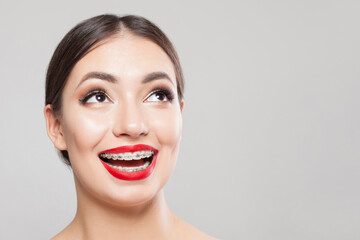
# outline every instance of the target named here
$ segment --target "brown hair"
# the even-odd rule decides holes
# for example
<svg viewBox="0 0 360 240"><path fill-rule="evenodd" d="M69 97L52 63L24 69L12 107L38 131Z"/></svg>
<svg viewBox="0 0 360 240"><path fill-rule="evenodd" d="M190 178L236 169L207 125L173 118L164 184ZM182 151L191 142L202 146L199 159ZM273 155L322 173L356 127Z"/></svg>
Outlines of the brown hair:
<svg viewBox="0 0 360 240"><path fill-rule="evenodd" d="M45 94L45 105L51 104L53 112L53 114L61 114L62 93L67 81L69 75L76 63L99 43L109 37L126 30L137 36L143 37L152 41L161 47L171 60L174 66L176 78L179 103L183 99L184 81L182 70L177 53L171 42L168 38L158 27L148 20L142 17L131 15L120 17L113 15L101 15L85 20L77 25L67 33L57 47L50 61L46 77ZM71 165L67 150L60 152L66 164Z"/></svg>

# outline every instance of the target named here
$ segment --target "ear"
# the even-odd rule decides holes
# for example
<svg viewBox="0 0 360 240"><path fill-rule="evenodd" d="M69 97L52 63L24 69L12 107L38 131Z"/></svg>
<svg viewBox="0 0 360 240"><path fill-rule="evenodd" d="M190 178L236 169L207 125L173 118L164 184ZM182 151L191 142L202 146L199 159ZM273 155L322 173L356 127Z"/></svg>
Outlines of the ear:
<svg viewBox="0 0 360 240"><path fill-rule="evenodd" d="M67 150L67 148L64 136L61 125L60 120L54 113L50 104L49 104L45 106L44 111L46 122L47 133L54 145L58 150Z"/></svg>
<svg viewBox="0 0 360 240"><path fill-rule="evenodd" d="M184 106L184 101L182 100L180 105L181 113L182 115Z"/></svg>

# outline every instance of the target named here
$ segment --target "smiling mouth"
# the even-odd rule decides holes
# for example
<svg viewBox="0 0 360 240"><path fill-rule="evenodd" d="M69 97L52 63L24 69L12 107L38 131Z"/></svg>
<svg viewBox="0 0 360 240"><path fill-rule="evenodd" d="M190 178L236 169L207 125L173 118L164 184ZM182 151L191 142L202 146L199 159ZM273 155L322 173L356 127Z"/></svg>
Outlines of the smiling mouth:
<svg viewBox="0 0 360 240"><path fill-rule="evenodd" d="M99 157L105 164L122 172L137 172L142 171L148 168L151 164L156 154L155 151L151 150L146 150L142 151L129 152L117 153L100 153Z"/></svg>

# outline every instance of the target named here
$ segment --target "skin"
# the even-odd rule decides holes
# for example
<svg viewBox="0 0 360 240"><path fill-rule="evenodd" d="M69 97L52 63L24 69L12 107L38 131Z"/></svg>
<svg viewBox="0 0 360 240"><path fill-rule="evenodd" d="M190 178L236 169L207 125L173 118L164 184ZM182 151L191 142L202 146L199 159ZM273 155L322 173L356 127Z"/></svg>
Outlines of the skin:
<svg viewBox="0 0 360 240"><path fill-rule="evenodd" d="M173 64L164 51L157 45L149 40L126 33L122 33L107 39L86 55L77 63L69 76L63 92L61 114L53 113L50 104L44 110L48 134L57 149L68 151L71 160L77 193L78 208L74 220L61 232L52 239L213 239L178 218L169 208L164 198L163 189L175 166L181 137L183 102L179 103L176 88L176 80ZM133 181L120 180L112 176L102 165L98 157L99 152L120 146L146 143L159 150L156 166L152 175L145 179ZM112 76L111 81L96 77L84 79L91 72L105 73ZM80 102L95 88L104 90L107 95L99 94L88 98L85 103ZM166 89L172 94L173 100L164 95L154 94L153 90L159 88ZM155 73L161 73L163 76L144 83L144 79Z"/></svg>

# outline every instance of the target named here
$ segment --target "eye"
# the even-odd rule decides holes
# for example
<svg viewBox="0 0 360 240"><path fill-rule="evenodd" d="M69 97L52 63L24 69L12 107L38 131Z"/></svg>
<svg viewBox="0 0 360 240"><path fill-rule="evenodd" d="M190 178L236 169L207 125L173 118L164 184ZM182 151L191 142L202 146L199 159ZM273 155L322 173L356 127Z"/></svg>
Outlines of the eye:
<svg viewBox="0 0 360 240"><path fill-rule="evenodd" d="M156 92L152 94L147 98L147 101L158 101L162 102L164 101L168 101L168 99L164 93L160 92Z"/></svg>
<svg viewBox="0 0 360 240"><path fill-rule="evenodd" d="M154 90L145 100L145 102L171 102L173 100L173 96L169 90L165 89L156 89L158 90Z"/></svg>
<svg viewBox="0 0 360 240"><path fill-rule="evenodd" d="M81 99L80 98L80 102L84 104L91 103L105 103L110 102L110 100L106 93L104 91L94 90L96 91L92 91L86 95L86 96Z"/></svg>
<svg viewBox="0 0 360 240"><path fill-rule="evenodd" d="M102 93L97 93L93 95L85 102L90 103L96 103L109 102L109 101L106 95Z"/></svg>

